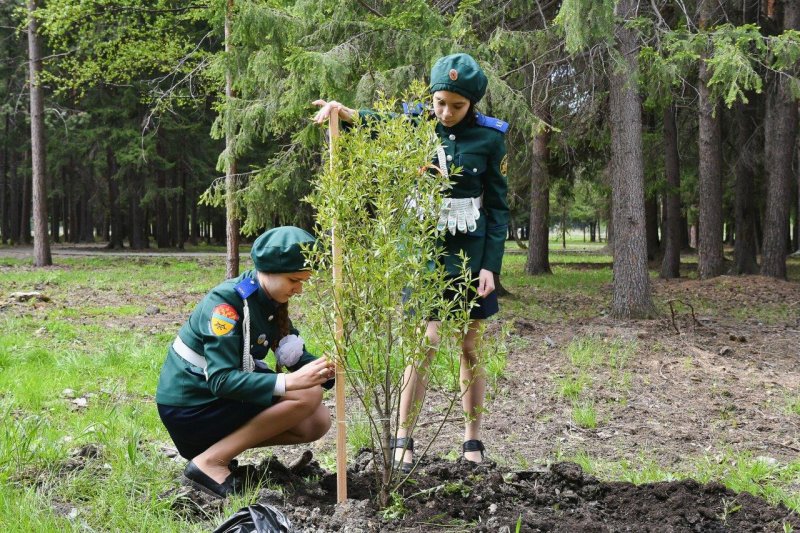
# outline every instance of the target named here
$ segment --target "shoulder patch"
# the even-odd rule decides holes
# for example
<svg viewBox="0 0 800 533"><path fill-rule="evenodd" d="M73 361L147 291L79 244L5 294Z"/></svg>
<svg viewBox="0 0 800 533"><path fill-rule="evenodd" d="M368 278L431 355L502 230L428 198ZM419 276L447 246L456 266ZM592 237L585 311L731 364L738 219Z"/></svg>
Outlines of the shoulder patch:
<svg viewBox="0 0 800 533"><path fill-rule="evenodd" d="M509 127L509 123L499 119L492 117L484 115L481 113L476 113L476 121L477 125L494 129L504 134L506 133Z"/></svg>
<svg viewBox="0 0 800 533"><path fill-rule="evenodd" d="M412 103L406 102L402 102L403 113L410 116L417 116L421 115L424 111L424 107L422 103L416 103L416 106Z"/></svg>
<svg viewBox="0 0 800 533"><path fill-rule="evenodd" d="M239 294L242 299L246 299L255 292L256 292L258 288L258 284L255 279L250 278L246 278L241 281L235 286L235 291Z"/></svg>
<svg viewBox="0 0 800 533"><path fill-rule="evenodd" d="M213 309L209 324L210 329L213 334L220 336L230 333L234 328L239 320L239 316L235 309L232 305L225 303L218 305Z"/></svg>

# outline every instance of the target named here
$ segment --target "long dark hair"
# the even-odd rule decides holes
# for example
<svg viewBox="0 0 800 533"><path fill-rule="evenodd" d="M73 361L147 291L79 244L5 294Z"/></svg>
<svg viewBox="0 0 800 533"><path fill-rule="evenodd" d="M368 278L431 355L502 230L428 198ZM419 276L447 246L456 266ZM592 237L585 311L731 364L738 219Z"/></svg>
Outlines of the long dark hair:
<svg viewBox="0 0 800 533"><path fill-rule="evenodd" d="M275 315L276 323L278 327L278 336L273 340L271 348L274 352L277 348L280 340L290 333L290 322L288 314L288 302L278 305Z"/></svg>

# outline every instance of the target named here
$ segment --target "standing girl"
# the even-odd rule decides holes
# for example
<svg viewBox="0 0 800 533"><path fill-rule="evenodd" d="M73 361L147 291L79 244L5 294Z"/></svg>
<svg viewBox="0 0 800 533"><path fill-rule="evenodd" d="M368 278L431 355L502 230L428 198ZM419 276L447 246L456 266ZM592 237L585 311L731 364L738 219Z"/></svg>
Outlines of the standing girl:
<svg viewBox="0 0 800 533"><path fill-rule="evenodd" d="M445 255L441 259L449 274L455 277L461 274L460 252L466 256L472 276L471 288L477 294L476 305L471 308L469 329L461 340L460 378L465 425L462 453L466 460L480 463L484 458L484 445L480 438L480 433L486 384L485 373L477 355L481 322L499 311L494 281L495 274L500 274L509 214L505 168L506 149L504 135L508 128L506 122L479 113L475 108L485 93L488 83L487 76L471 56L461 53L443 57L436 61L431 71L430 90L433 102L433 112L437 120L436 131L442 145L436 163L451 179L453 186L443 204L438 226L443 232ZM428 387L427 368L438 346L440 321L431 319L427 324L426 335L431 347L426 360L418 369L411 365L405 370L400 403L398 438L393 441L396 464L405 472L412 470L414 441L408 435L413 426ZM365 110L357 111L334 101L317 100L313 103L321 108L313 119L321 125L336 111L342 120L351 122L356 113L365 116L372 112ZM448 172L453 167L461 167L459 175ZM447 297L459 298L460 291L452 291Z"/></svg>

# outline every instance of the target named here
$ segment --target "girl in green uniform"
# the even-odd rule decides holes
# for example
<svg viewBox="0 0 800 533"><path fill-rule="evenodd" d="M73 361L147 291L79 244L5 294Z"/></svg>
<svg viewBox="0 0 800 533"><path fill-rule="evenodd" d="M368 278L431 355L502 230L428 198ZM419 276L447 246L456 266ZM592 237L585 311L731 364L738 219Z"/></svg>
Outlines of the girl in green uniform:
<svg viewBox="0 0 800 533"><path fill-rule="evenodd" d="M329 410L322 404L323 387L331 388L335 366L325 358L317 358L307 352L298 331L293 328L287 312L288 299L302 292L303 283L311 276L301 248L312 245L315 239L303 230L293 227L279 227L266 232L254 242L251 254L255 268L214 288L197 306L170 346L161 371L156 396L159 414L180 454L189 460L183 474L189 484L211 495L223 497L241 490L241 480L231 472L233 459L247 449L267 446L304 443L320 439L331 425ZM279 364L292 373L275 372L262 361L271 348Z"/></svg>
<svg viewBox="0 0 800 533"><path fill-rule="evenodd" d="M462 452L468 461L481 462L484 458L484 446L480 438L480 432L486 383L484 368L478 362L477 351L481 321L498 312L494 275L500 274L508 223L507 182L504 170L506 150L504 137L508 123L479 113L475 107L486 91L488 80L478 63L468 54L454 54L439 59L432 68L430 88L437 125L436 131L444 149L438 151L436 165L447 173L454 185L442 209L438 226L443 231L445 254L442 260L449 273L454 276L460 275L459 251L468 257L473 278L472 286L477 296L477 304L470 312L471 324L461 341L460 382L462 386L462 405L466 419ZM436 349L430 349L426 363L419 368L410 365L405 371L400 406L400 425L397 439L393 442L396 463L407 473L413 464L413 439L407 437L415 422L413 418L425 396L427 384L426 368ZM335 101L316 100L313 104L320 107L313 120L320 125L336 112L344 122L352 122L356 114L367 117L371 112L367 110L357 111ZM425 333L432 346L438 346L440 321L429 320ZM453 166L463 169L456 175L448 172ZM458 292L453 291L452 297L456 299Z"/></svg>

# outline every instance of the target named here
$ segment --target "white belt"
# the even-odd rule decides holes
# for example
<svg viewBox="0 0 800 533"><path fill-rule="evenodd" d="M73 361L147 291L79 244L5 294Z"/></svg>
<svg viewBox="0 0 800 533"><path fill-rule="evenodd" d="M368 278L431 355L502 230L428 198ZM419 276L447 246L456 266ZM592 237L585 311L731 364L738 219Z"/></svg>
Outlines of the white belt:
<svg viewBox="0 0 800 533"><path fill-rule="evenodd" d="M482 206L483 195L479 197L477 197L469 198L476 209L480 209ZM446 200L454 200L451 198L446 198ZM460 199L455 199L458 200Z"/></svg>
<svg viewBox="0 0 800 533"><path fill-rule="evenodd" d="M199 354L185 344L179 336L177 336L172 346L173 350L182 358L191 364L202 369L208 380L207 371L207 363L205 357Z"/></svg>

